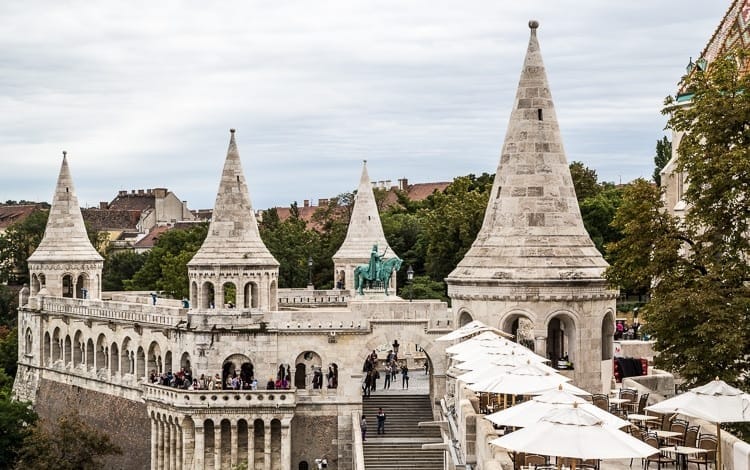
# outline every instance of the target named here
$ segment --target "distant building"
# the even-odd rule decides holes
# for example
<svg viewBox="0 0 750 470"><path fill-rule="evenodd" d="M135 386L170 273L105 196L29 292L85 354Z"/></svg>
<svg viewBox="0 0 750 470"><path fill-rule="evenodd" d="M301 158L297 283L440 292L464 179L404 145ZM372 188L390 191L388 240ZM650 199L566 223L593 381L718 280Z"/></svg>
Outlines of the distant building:
<svg viewBox="0 0 750 470"><path fill-rule="evenodd" d="M36 210L48 210L49 206L48 205L39 203L40 204L24 204L4 205L0 205L0 234L3 234L11 225L22 222Z"/></svg>

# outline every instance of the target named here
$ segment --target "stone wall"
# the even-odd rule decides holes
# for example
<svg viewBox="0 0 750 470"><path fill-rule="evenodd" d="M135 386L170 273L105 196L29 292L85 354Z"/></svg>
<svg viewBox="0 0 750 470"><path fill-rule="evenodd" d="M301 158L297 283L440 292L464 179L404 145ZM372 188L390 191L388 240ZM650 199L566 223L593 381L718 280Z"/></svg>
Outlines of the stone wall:
<svg viewBox="0 0 750 470"><path fill-rule="evenodd" d="M38 389L35 410L44 421L53 422L60 416L72 410L78 410L81 419L98 430L108 433L110 437L123 451L123 455L110 457L106 461L106 468L113 470L134 470L150 468L150 422L147 415L145 404L69 385L42 379Z"/></svg>
<svg viewBox="0 0 750 470"><path fill-rule="evenodd" d="M291 425L292 442L291 463L293 469L299 468L300 461L307 461L309 468L315 468L314 464L315 458L327 457L329 470L333 470L341 468L338 461L338 420L337 416L318 415L314 416L297 414L293 419ZM343 468L349 468L345 464Z"/></svg>

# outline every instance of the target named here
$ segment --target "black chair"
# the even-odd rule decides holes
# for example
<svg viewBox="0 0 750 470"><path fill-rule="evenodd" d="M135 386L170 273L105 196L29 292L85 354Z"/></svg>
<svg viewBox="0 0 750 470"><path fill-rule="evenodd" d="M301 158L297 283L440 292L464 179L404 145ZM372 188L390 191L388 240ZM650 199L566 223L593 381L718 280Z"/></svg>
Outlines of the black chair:
<svg viewBox="0 0 750 470"><path fill-rule="evenodd" d="M697 447L708 451L705 453L696 454L687 458L687 465L694 462L699 470L702 463L706 470L708 470L708 466L710 462L715 468L718 442L716 436L709 434L701 434L698 439Z"/></svg>
<svg viewBox="0 0 750 470"><path fill-rule="evenodd" d="M669 445L683 445L685 441L685 435L689 424L687 421L680 419L672 419L670 426L670 431L675 432L680 434L674 437L667 438L666 440Z"/></svg>
<svg viewBox="0 0 750 470"><path fill-rule="evenodd" d="M644 439L645 443L655 448L656 452L644 459L644 469L648 469L651 463L657 463L657 470L660 470L662 465L676 465L676 457L670 457L662 454L659 449L659 442L657 436L649 433Z"/></svg>
<svg viewBox="0 0 750 470"><path fill-rule="evenodd" d="M532 466L536 469L548 465L547 457L537 454L527 454L525 457L525 464L528 468L528 466Z"/></svg>
<svg viewBox="0 0 750 470"><path fill-rule="evenodd" d="M607 412L611 412L609 400L608 396L604 394L592 394L592 404Z"/></svg>
<svg viewBox="0 0 750 470"><path fill-rule="evenodd" d="M639 398L637 406L635 410L637 414L643 414L647 405L648 400L649 396L649 393L642 393Z"/></svg>
<svg viewBox="0 0 750 470"><path fill-rule="evenodd" d="M689 447L697 447L697 441L700 430L700 426L696 425L692 426L688 426L685 435L684 442L684 446Z"/></svg>
<svg viewBox="0 0 750 470"><path fill-rule="evenodd" d="M637 406L638 392L634 389L621 389L620 394L620 399L626 399L629 401L621 404L621 409L622 415L626 415L633 410L633 406Z"/></svg>

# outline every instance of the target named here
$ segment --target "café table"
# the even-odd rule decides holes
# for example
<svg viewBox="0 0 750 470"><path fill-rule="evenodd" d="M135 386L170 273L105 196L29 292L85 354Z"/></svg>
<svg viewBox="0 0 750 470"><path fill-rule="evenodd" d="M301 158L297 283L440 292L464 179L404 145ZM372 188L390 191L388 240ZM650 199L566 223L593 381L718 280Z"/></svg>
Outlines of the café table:
<svg viewBox="0 0 750 470"><path fill-rule="evenodd" d="M670 438L675 437L682 435L682 433L672 431L664 430L656 429L658 430L653 430L649 432L655 435L656 435L660 442L663 442Z"/></svg>
<svg viewBox="0 0 750 470"><path fill-rule="evenodd" d="M630 401L629 399L617 398L610 398L609 400L610 404L614 404L618 410L621 410L624 403L629 403Z"/></svg>
<svg viewBox="0 0 750 470"><path fill-rule="evenodd" d="M709 452L705 449L682 446L666 446L659 448L660 453L668 457L676 457L679 467L683 469L687 469L687 457Z"/></svg>
<svg viewBox="0 0 750 470"><path fill-rule="evenodd" d="M658 417L654 416L639 414L628 414L627 419L632 422L634 422L641 427L643 427L650 421L658 421L659 419Z"/></svg>

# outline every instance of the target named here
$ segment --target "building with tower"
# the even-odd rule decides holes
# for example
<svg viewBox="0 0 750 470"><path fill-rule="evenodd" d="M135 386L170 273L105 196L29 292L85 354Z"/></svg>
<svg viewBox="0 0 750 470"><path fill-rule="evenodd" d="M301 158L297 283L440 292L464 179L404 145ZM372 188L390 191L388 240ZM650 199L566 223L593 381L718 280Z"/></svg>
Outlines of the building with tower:
<svg viewBox="0 0 750 470"><path fill-rule="evenodd" d="M396 350L400 365L425 371L421 399L428 416L421 421L441 420L458 387L449 376L445 344L435 339L474 319L529 340L536 351L552 358L568 353L575 369L567 372L578 386L597 392L609 387L615 291L608 290L601 275L606 265L583 228L536 36L537 22L531 22L531 36L514 107L482 230L471 249L447 280L453 307L436 300L408 301L375 288L360 296L352 292L345 307L311 304L312 308L279 306L278 264L260 238L235 136L232 130L207 238L188 266L190 302L152 298L148 293L100 292L102 260L87 240L66 156L64 157L43 243L30 258L32 288L22 293L18 315L19 353L14 396L33 402L38 413L49 420L74 407L83 419L108 431L125 453L109 461L111 468L192 469L228 469L238 465L265 470L308 469L324 459L330 469L362 469L367 456L359 426L363 411L364 358L376 353L375 367L383 367L384 356ZM384 235L365 164L347 235L334 260L336 280L352 291L354 266L368 263L374 244L385 259L393 256ZM416 460L426 452L437 452L437 459L416 468L441 468L457 456L450 446L455 438L464 444L461 460L483 466L484 442L474 442L464 424L458 437L442 425L439 437L424 436L414 422L406 431L405 460Z"/></svg>

